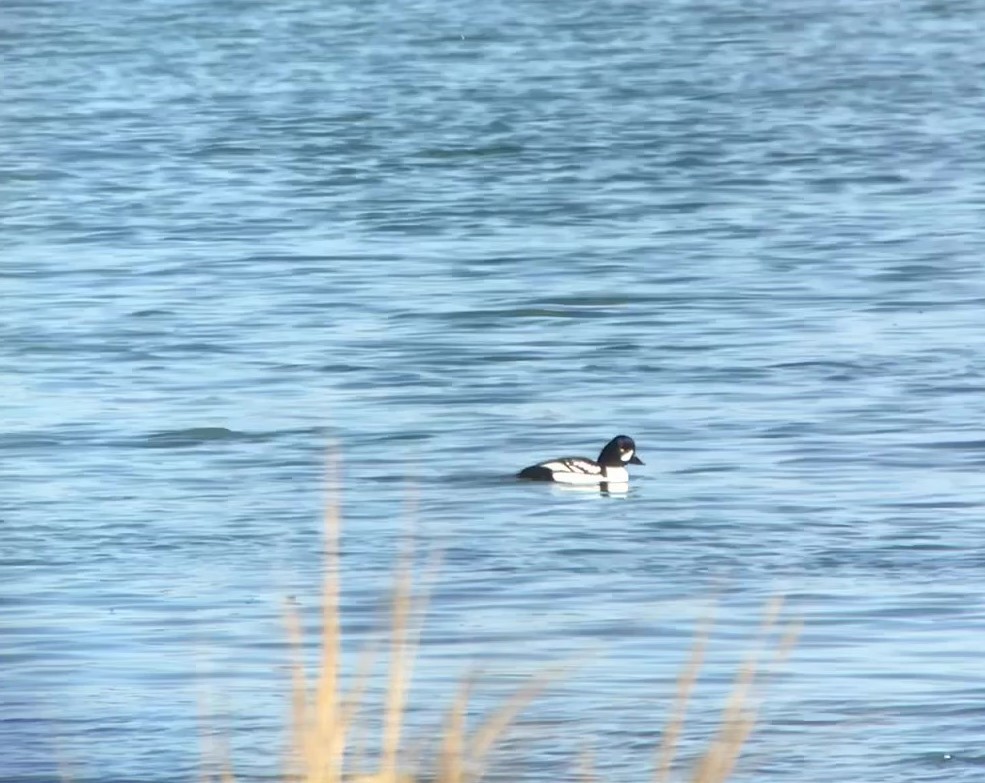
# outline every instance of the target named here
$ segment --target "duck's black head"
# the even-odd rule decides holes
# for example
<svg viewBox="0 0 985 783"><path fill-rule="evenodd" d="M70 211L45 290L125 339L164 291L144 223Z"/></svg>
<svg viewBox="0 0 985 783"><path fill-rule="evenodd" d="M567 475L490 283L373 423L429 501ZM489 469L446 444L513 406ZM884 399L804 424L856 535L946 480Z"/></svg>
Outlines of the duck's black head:
<svg viewBox="0 0 985 783"><path fill-rule="evenodd" d="M602 450L598 459L598 464L608 467L624 466L628 464L641 465L645 464L636 456L636 448L633 439L624 435L619 435L612 439Z"/></svg>

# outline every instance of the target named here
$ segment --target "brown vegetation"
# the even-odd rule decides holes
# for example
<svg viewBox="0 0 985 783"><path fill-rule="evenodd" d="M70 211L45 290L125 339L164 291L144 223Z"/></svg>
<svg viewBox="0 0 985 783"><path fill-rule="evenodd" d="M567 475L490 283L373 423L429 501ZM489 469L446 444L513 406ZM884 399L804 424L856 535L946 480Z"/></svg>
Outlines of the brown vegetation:
<svg viewBox="0 0 985 783"><path fill-rule="evenodd" d="M464 679L450 703L435 757L426 765L424 774L405 766L401 754L407 693L426 599L422 591L414 591L409 557L397 571L392 599L386 696L381 718L382 734L376 759L359 758L357 728L360 703L372 669L373 653L365 653L348 691L340 687L340 602L339 549L340 521L337 505L329 506L325 520L325 572L322 600L321 657L311 685L302 658L301 620L294 606L287 609L287 629L293 652L290 742L284 765L285 783L416 783L473 783L483 777L491 751L520 713L561 671L536 676L470 733L465 723L474 682ZM782 661L795 643L798 628L791 624L777 641L774 634L783 604L777 599L767 607L755 648L739 669L723 710L718 730L689 772L675 770L675 761L689 702L701 669L712 624L710 617L699 628L689 657L678 678L675 696L655 754L652 782L666 783L675 777L697 783L721 783L731 777L755 722L757 697L772 666ZM205 783L217 778L224 783L234 781L226 749L213 746L205 766L218 772L202 775ZM572 775L587 783L601 780L590 753L573 763ZM765 665L761 661L768 645L773 649Z"/></svg>

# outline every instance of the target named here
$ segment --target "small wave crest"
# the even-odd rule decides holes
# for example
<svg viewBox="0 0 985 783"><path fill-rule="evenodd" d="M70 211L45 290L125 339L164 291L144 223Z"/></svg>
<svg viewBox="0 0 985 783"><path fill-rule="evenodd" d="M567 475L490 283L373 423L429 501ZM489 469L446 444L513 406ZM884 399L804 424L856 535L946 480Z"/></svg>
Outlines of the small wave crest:
<svg viewBox="0 0 985 783"><path fill-rule="evenodd" d="M164 431L153 433L142 438L139 445L149 448L184 448L219 442L252 442L268 439L266 435L236 431L223 427L193 427L183 429Z"/></svg>

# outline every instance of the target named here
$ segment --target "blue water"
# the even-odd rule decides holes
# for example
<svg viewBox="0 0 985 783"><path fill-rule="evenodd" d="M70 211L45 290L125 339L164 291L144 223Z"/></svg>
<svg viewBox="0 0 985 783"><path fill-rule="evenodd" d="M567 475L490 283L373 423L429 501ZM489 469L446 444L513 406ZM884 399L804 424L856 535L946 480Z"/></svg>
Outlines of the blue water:
<svg viewBox="0 0 985 783"><path fill-rule="evenodd" d="M578 665L528 711L494 766L502 779L547 782L568 777L588 745L606 781L644 780L694 628L718 595L717 626L683 746L685 761L699 752L770 595L806 624L794 654L770 682L738 781L980 781L983 774L985 574L985 114L985 10L973 3L790 0L679 2L214 2L5 0L0 8L0 554L1 572L0 779L51 781L60 763L80 782L196 779L202 710L232 730L237 773L250 780L276 772L285 710L283 599L292 595L316 625L324 459L334 443L343 461L345 624L350 654L378 632L399 538L413 528L420 551L443 550L409 716L411 739L432 736L460 676L477 664L486 672L477 707L486 708L551 661ZM617 432L633 435L645 462L624 498L511 483L509 473L540 458L596 451Z"/></svg>

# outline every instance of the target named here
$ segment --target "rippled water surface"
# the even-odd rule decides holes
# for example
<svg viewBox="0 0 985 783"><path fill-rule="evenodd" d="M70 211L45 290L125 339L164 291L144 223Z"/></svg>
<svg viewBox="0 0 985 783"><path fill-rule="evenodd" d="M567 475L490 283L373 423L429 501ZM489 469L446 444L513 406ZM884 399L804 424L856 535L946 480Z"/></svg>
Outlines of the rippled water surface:
<svg viewBox="0 0 985 783"><path fill-rule="evenodd" d="M763 781L980 781L985 773L983 630L985 615L985 219L984 10L974 3L789 0L681 2L216 2L4 0L0 9L0 461L3 669L0 685L0 779L51 781L60 760L79 781L177 781L197 776L202 699L233 727L237 770L249 780L275 772L284 710L283 597L314 610L320 576L321 476L330 442L343 454L345 625L353 649L376 633L398 540L414 520L421 548L444 550L409 718L413 737L431 734L459 676L475 663L486 669L485 706L547 662L576 659L580 665L526 715L498 766L506 779L546 782L569 778L576 756L590 742L607 781L642 781L694 628L712 594L719 594L718 621L683 752L697 753L769 596L783 594L806 625L796 652L771 685L739 779ZM643 460L628 496L608 497L511 482L510 472L540 458L596 450L619 431L635 436Z"/></svg>

